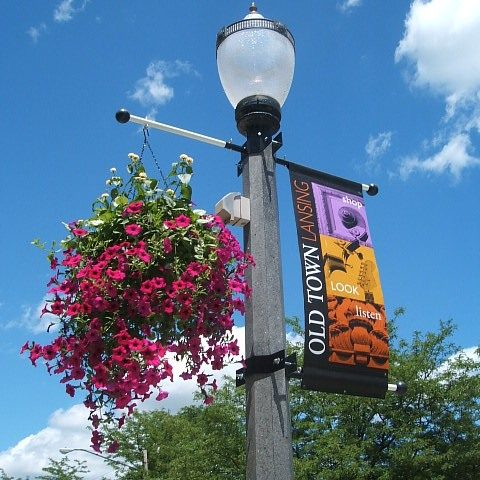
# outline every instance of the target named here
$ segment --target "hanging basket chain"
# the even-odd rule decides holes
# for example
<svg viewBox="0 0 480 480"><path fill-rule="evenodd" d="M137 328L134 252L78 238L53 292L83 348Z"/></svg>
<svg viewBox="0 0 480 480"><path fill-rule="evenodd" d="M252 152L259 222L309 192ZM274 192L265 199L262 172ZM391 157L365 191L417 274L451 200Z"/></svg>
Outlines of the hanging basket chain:
<svg viewBox="0 0 480 480"><path fill-rule="evenodd" d="M153 159L156 166L160 174L162 180L166 189L167 185L166 180L154 153L149 141L149 130L147 125L145 125L142 130L143 136L143 141L139 156L139 162L142 166L144 164L144 160L145 148L147 147L150 154ZM128 192L128 196L130 197L133 190L133 183L132 183Z"/></svg>
<svg viewBox="0 0 480 480"><path fill-rule="evenodd" d="M144 142L142 147L142 151L140 157L141 160L144 152L145 146L147 147L150 153L151 157L152 157L161 177L165 187L167 187L167 182L162 171L160 166L153 151L149 141L149 131L148 126L144 126L143 131L144 138Z"/></svg>

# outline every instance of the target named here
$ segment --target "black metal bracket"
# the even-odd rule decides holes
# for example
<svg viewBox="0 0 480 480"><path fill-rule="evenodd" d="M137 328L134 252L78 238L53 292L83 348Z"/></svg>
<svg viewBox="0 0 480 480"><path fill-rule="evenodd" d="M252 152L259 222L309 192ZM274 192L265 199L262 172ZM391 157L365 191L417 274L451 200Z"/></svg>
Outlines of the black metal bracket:
<svg viewBox="0 0 480 480"><path fill-rule="evenodd" d="M276 153L283 145L283 141L282 132L280 132L272 139L269 137L259 138L252 142L252 138L243 144L243 146L239 147L242 154L240 162L237 165L237 176L239 177L242 175L244 166L248 159L249 154L253 151L262 151L272 142L272 151L274 158ZM278 163L277 161L275 158L275 162Z"/></svg>
<svg viewBox="0 0 480 480"><path fill-rule="evenodd" d="M238 387L244 385L247 377L256 374L270 374L282 369L285 369L286 378L298 378L297 363L296 352L286 357L285 356L285 351L283 350L270 355L254 356L245 360L246 367L236 370L236 386Z"/></svg>
<svg viewBox="0 0 480 480"><path fill-rule="evenodd" d="M279 132L274 138L272 142L272 149L274 156L278 150L283 146L283 139L282 132Z"/></svg>
<svg viewBox="0 0 480 480"><path fill-rule="evenodd" d="M242 175L244 166L246 163L248 159L247 147L247 143L246 141L243 145L243 149L244 149L241 154L241 158L239 162L237 164L237 177L239 177Z"/></svg>

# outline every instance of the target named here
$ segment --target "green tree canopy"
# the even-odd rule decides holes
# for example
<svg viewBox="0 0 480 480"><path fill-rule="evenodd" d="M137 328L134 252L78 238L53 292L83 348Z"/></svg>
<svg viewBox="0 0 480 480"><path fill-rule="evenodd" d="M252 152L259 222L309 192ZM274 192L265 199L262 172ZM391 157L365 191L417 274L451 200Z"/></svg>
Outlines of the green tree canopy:
<svg viewBox="0 0 480 480"><path fill-rule="evenodd" d="M295 476L296 480L424 480L451 480L461 474L462 480L477 479L480 466L480 362L461 354L460 349L450 342L455 327L451 322L441 322L437 332L415 333L410 341L398 339L394 327L391 332L390 381L404 381L408 386L408 392L403 398L389 393L384 400L305 391L295 381L291 381L290 400L292 417ZM120 478L131 480L145 478L141 466L142 450L148 451L150 478L169 480L184 478L197 479L243 479L245 470L244 389L236 389L231 380L218 392L215 404L209 407L193 406L185 408L175 415L162 411L139 414L133 417L122 431L111 433L122 445L117 455L130 462L139 464L139 468L121 473ZM302 344L290 345L290 349L302 357ZM293 321L294 327L299 331L298 322Z"/></svg>
<svg viewBox="0 0 480 480"><path fill-rule="evenodd" d="M235 392L235 386L230 382L218 393L215 403L208 407L188 406L175 415L162 411L135 414L126 424L122 430L110 432L120 442L120 448L116 455L128 463L137 464L138 468L126 469L112 462L112 466L118 470L122 479L133 480L145 478L145 472L142 463L143 451L147 449L149 478L158 478L164 480L170 480L186 478L194 480L244 479L244 409L240 392Z"/></svg>
<svg viewBox="0 0 480 480"><path fill-rule="evenodd" d="M477 479L480 463L480 362L463 354L449 341L455 328L451 322L441 322L439 331L423 334L416 332L411 341L398 340L395 331L391 332L390 378L394 381L403 380L408 386L407 394L402 397L390 394L383 400L306 392L293 385L291 391L291 398L296 479L355 480L391 480L410 479L447 480L456 478L460 471L463 479Z"/></svg>
<svg viewBox="0 0 480 480"><path fill-rule="evenodd" d="M42 468L43 474L35 478L38 480L81 480L85 477L81 476L89 472L85 461L74 460L73 463L66 457L64 457L59 460L49 459L49 466Z"/></svg>

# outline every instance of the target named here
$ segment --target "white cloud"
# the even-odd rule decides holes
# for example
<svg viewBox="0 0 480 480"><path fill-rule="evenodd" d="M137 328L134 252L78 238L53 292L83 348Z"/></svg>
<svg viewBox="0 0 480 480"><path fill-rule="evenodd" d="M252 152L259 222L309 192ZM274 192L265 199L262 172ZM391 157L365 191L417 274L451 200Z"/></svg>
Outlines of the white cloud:
<svg viewBox="0 0 480 480"><path fill-rule="evenodd" d="M134 92L129 97L137 101L143 106L152 108L153 115L155 112L155 107L165 104L174 97L174 90L172 86L167 83L167 79L173 78L183 74L191 74L198 75L189 62L177 60L175 62L159 61L151 62L146 70L146 76L136 81Z"/></svg>
<svg viewBox="0 0 480 480"><path fill-rule="evenodd" d="M76 448L89 449L90 441L90 432L87 428L88 422L88 410L82 404L71 407L67 410L60 409L55 411L49 418L47 427L21 440L14 446L0 453L0 465L8 475L16 477L36 476L42 473L42 468L48 465L50 457L57 460L62 456L59 451L60 448ZM68 455L70 459L77 458L81 460L85 460L91 473L84 478L91 480L97 479L112 472L103 460L90 454L76 452Z"/></svg>
<svg viewBox="0 0 480 480"><path fill-rule="evenodd" d="M396 61L405 60L410 63L413 73L411 80L415 86L429 87L435 92L442 93L449 99L457 101L475 94L480 89L480 58L478 54L478 45L480 45L480 3L475 0L434 0L426 1L414 0L405 24L406 30L403 38L396 49L395 56Z"/></svg>
<svg viewBox="0 0 480 480"><path fill-rule="evenodd" d="M3 323L1 327L5 329L20 328L24 328L35 334L45 333L50 324L59 322L57 317L47 312L41 317L42 311L46 304L47 296L45 296L39 304L35 306L27 305L22 306L22 311L19 318ZM53 332L58 329L58 326L52 326L49 331Z"/></svg>
<svg viewBox="0 0 480 480"><path fill-rule="evenodd" d="M393 133L391 131L387 132L382 132L374 137L370 136L365 148L367 155L372 159L376 159L385 154L391 145L391 141Z"/></svg>
<svg viewBox="0 0 480 480"><path fill-rule="evenodd" d="M350 11L354 8L358 7L362 4L362 0L344 0L341 4L337 4L339 9L343 12L345 13Z"/></svg>
<svg viewBox="0 0 480 480"><path fill-rule="evenodd" d="M28 29L26 33L28 34L34 43L37 43L40 36L45 32L46 32L47 28L45 23L42 23L37 26L33 26Z"/></svg>
<svg viewBox="0 0 480 480"><path fill-rule="evenodd" d="M408 157L402 160L400 165L399 172L402 179L406 179L415 172L420 172L438 174L449 172L456 181L460 180L463 171L469 168L480 165L480 159L473 156L468 152L471 150L471 142L469 137L465 132L454 136L445 144L439 152L434 155L422 160L417 157Z"/></svg>
<svg viewBox="0 0 480 480"><path fill-rule="evenodd" d="M53 17L56 22L63 23L69 22L73 19L74 15L84 10L89 0L83 0L77 7L77 2L74 0L62 0L57 6L54 11Z"/></svg>
<svg viewBox="0 0 480 480"><path fill-rule="evenodd" d="M470 360L476 362L480 362L479 347L469 347L463 349L457 353L453 355L440 366L437 371L437 374L442 374L447 372L451 368L451 364L456 361L461 360Z"/></svg>
<svg viewBox="0 0 480 480"><path fill-rule="evenodd" d="M413 88L426 88L434 94L444 97L446 115L443 120L446 133L434 135L435 139L443 138L444 144L439 146L440 150L423 160L415 157L403 160L399 172L404 178L414 171L440 173L449 172L458 180L464 169L478 164L477 158L468 152L474 149L470 138L474 130L480 131L480 56L477 49L480 44L480 3L476 0L414 0L406 19L404 35L395 52L395 62L402 62L408 66L408 81Z"/></svg>

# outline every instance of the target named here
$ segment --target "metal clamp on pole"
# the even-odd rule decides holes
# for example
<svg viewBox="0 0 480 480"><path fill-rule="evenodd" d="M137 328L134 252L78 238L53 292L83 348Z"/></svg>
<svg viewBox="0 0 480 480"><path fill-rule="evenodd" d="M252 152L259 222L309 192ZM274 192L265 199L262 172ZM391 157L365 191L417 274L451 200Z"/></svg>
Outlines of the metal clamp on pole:
<svg viewBox="0 0 480 480"><path fill-rule="evenodd" d="M245 360L246 367L236 370L236 386L238 387L244 384L247 376L258 374L269 374L285 368L285 351L281 349L281 351L268 355L253 356Z"/></svg>
<svg viewBox="0 0 480 480"><path fill-rule="evenodd" d="M247 377L256 374L269 374L285 368L286 378L300 378L300 373L297 367L297 358L295 353L285 357L285 351L283 350L270 355L256 356L245 359L246 367L236 370L236 386L238 387L244 385Z"/></svg>

